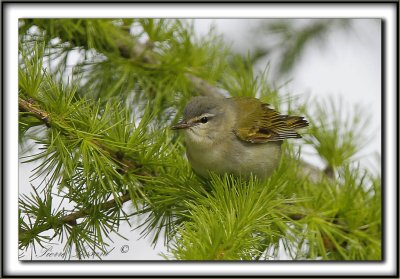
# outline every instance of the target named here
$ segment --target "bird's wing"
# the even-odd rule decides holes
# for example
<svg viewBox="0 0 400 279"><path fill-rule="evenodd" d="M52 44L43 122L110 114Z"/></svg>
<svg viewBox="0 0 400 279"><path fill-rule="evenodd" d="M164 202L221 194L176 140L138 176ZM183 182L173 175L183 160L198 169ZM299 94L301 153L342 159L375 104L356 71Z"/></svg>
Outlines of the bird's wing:
<svg viewBox="0 0 400 279"><path fill-rule="evenodd" d="M278 141L290 138L298 138L302 137L294 130L308 126L308 122L303 117L283 115L271 108L270 108L268 104L262 102L255 98L245 98L235 97L235 102L240 108L237 119L238 119L236 127L234 127L234 132L238 138L244 141L254 143L263 143L273 141Z"/></svg>

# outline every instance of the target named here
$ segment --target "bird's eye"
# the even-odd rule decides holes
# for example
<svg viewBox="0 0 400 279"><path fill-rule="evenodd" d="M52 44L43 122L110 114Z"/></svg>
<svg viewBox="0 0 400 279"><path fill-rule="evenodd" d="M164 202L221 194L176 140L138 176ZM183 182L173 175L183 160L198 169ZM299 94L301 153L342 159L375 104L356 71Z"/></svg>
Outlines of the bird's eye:
<svg viewBox="0 0 400 279"><path fill-rule="evenodd" d="M200 120L201 124L202 122L203 124L208 122L208 117L202 117Z"/></svg>

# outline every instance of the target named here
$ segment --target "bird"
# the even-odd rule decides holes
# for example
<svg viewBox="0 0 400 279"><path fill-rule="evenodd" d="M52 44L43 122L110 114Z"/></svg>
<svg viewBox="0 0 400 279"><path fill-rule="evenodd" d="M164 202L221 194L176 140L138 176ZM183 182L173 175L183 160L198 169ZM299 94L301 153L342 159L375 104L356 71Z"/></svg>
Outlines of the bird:
<svg viewBox="0 0 400 279"><path fill-rule="evenodd" d="M175 130L183 130L185 137L186 156L196 174L208 178L211 172L218 174L230 174L248 179L253 175L260 179L265 179L272 175L279 163L282 151L281 147L283 140L291 138L302 138L297 130L310 125L304 117L284 115L273 109L269 104L261 102L259 99L250 97L240 97L220 98L208 96L196 96L191 99L184 108L182 120L171 127Z"/></svg>

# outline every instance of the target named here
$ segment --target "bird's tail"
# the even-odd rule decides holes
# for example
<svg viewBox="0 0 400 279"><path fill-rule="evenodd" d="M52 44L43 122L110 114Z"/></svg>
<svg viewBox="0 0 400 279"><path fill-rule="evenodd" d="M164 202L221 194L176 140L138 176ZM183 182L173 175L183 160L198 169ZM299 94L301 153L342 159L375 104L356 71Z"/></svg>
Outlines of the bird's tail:
<svg viewBox="0 0 400 279"><path fill-rule="evenodd" d="M290 128L295 130L298 129L303 128L308 126L309 124L305 118L300 116L287 116L286 115L285 120L287 124Z"/></svg>

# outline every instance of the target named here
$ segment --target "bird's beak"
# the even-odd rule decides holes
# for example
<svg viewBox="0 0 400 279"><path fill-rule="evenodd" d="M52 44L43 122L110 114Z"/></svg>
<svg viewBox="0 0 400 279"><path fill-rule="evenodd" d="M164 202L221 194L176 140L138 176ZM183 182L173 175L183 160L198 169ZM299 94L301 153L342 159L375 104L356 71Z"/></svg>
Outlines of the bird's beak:
<svg viewBox="0 0 400 279"><path fill-rule="evenodd" d="M191 127L195 125L195 123L189 123L185 122L181 121L183 122L178 122L178 123L172 126L171 125L171 129L175 130L182 129L186 129Z"/></svg>

